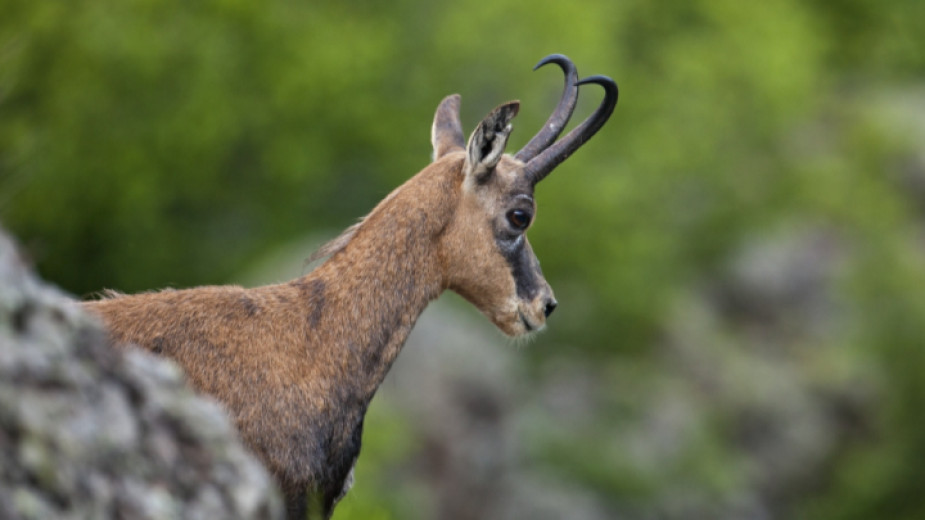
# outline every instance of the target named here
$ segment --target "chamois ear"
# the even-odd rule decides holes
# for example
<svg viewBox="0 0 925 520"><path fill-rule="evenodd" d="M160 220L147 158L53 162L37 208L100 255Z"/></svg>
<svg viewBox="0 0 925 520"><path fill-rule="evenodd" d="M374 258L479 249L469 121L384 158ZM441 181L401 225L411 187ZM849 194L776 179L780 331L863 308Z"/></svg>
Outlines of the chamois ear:
<svg viewBox="0 0 925 520"><path fill-rule="evenodd" d="M480 123L469 139L467 147L467 155L465 169L467 176L473 176L478 183L486 181L500 160L512 129L511 121L517 114L519 110L519 101L512 101L501 105L488 114Z"/></svg>
<svg viewBox="0 0 925 520"><path fill-rule="evenodd" d="M465 143L459 116L460 100L460 94L455 94L445 97L437 109L432 127L431 138L433 148L433 157L435 161L452 151L460 151L464 149Z"/></svg>

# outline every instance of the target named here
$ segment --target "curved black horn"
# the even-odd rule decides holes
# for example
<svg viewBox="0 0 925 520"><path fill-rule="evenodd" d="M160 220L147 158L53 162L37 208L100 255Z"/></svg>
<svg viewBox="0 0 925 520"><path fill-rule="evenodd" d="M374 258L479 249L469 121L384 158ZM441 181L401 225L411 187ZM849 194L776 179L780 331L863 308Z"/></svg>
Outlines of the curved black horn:
<svg viewBox="0 0 925 520"><path fill-rule="evenodd" d="M595 75L584 79L576 83L576 86L592 83L599 85L604 88L605 96L598 108L589 117L560 140L547 148L525 165L524 171L533 184L540 181L594 135L610 117L617 103L619 93L617 84L610 77Z"/></svg>
<svg viewBox="0 0 925 520"><path fill-rule="evenodd" d="M547 64L554 63L560 66L565 74L565 86L564 91L556 108L537 135L530 140L514 157L524 162L528 162L555 141L567 124L577 103L578 93L578 77L577 68L569 58L561 54L553 54L544 58L534 67L534 71Z"/></svg>

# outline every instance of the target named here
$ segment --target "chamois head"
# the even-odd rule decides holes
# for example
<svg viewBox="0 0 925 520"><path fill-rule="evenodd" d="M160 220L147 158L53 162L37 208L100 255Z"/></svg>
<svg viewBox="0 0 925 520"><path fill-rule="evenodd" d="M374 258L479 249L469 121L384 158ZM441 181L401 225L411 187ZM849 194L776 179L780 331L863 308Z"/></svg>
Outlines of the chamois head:
<svg viewBox="0 0 925 520"><path fill-rule="evenodd" d="M437 109L432 129L435 165L446 161L447 167L462 168L463 177L459 202L455 214L441 236L438 252L448 287L471 302L505 333L511 336L523 335L542 328L557 302L525 234L534 220L536 206L533 196L535 185L599 130L613 111L618 97L617 85L608 77L595 76L579 81L576 66L563 55L552 55L543 59L534 69L550 63L558 64L565 74L565 89L557 107L540 132L513 156L503 153L512 128L511 121L520 109L518 101L503 104L487 115L479 124L466 143L464 139L459 118L459 95L453 95L444 99ZM563 138L556 141L576 106L579 86L593 82L605 88L605 98L595 112Z"/></svg>

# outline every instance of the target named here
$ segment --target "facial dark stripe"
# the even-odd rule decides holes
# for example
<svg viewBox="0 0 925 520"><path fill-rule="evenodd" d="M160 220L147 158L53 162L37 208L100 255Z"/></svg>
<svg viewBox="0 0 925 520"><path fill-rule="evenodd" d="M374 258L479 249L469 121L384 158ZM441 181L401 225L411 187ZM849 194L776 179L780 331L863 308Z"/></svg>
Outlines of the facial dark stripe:
<svg viewBox="0 0 925 520"><path fill-rule="evenodd" d="M515 281L517 296L525 300L531 300L539 293L541 276L539 266L531 253L530 249L526 247L526 239L524 235L520 235L514 239L500 238L496 239L500 251L510 266Z"/></svg>

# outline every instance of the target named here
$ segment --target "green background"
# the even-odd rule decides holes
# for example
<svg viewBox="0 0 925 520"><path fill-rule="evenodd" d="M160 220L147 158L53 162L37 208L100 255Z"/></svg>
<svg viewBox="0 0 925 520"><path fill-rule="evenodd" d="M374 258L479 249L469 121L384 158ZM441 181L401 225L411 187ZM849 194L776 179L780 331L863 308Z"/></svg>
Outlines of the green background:
<svg viewBox="0 0 925 520"><path fill-rule="evenodd" d="M918 0L768 1L433 2L424 0L311 2L284 1L2 0L0 22L0 222L20 240L43 277L84 298L105 287L126 291L232 282L271 251L307 236L333 236L427 163L432 112L444 95L459 92L466 132L494 106L512 98L523 102L509 148L516 150L536 132L557 101L562 78L554 66L530 72L537 60L556 51L572 57L582 76L605 73L618 81L622 97L613 117L598 135L537 188L538 217L529 237L561 304L545 334L517 355L520 379L536 394L565 366L596 386L582 428L539 431L525 440L524 462L581 489L614 518L925 518L925 419L925 165L925 3ZM393 470L415 445L414 426L400 420L378 420L374 405L362 460L367 491L341 508L335 518L407 518L419 496L394 483ZM633 431L670 432L669 448L639 447ZM684 411L682 425L643 426L673 405ZM575 119L585 117L601 99L595 87L584 87ZM795 451L806 466L790 471L770 469ZM743 502L767 504L765 517L735 508ZM801 424L818 432L801 438Z"/></svg>

